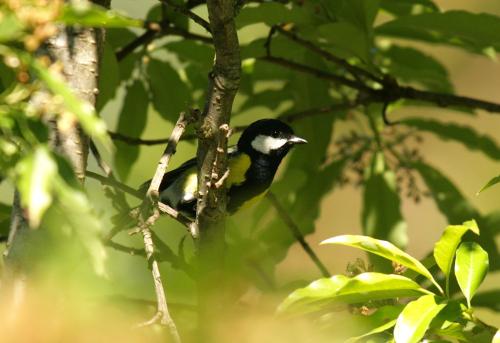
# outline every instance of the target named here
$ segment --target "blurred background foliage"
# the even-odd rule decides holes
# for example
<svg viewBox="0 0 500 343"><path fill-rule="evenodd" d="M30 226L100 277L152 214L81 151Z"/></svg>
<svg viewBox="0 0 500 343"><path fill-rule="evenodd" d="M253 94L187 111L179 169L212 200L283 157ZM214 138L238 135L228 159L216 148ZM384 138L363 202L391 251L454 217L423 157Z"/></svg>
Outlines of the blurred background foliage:
<svg viewBox="0 0 500 343"><path fill-rule="evenodd" d="M258 119L308 113L291 121L293 128L310 143L293 152L279 172L271 190L332 274L343 274L348 263L365 256L347 249L318 247L319 242L334 235L361 233L390 241L421 259L426 257L445 226L475 219L481 229L480 243L490 256L490 273L480 290L498 292L498 234L500 227L499 186L475 196L490 178L498 174L500 155L497 115L465 108L443 109L433 104L410 100L398 100L387 107L387 116L397 125L384 125L381 105L373 104L332 111L329 106L359 101L357 90L265 61L267 40L271 26L286 22L299 36L373 74L387 73L401 84L435 92L454 93L499 102L500 70L496 61L500 42L500 5L494 1L367 0L307 1L251 1L238 9L237 23L242 55L242 78L232 115L232 126L246 125ZM105 160L111 162L121 181L135 188L152 176L164 145L136 145L114 138L112 149L101 121L113 132L135 138L167 138L180 112L189 108L202 108L214 52L205 30L169 5L164 12L156 1L114 1L111 7L128 17L108 15L78 7L61 10L61 3L37 8L40 18L21 14L25 2L7 1L2 7L0 26L1 81L0 128L0 235L7 236L15 184L21 193L24 207L30 208L30 224L43 227L23 258L42 260L36 306L25 313L25 320L35 321L36 313L51 311L53 300L69 296L74 302L56 301L53 326L37 328L49 342L61 337L68 340L91 326L86 342L98 331L124 341L165 339L165 332L158 327L123 334L133 324L154 313L154 293L147 263L141 255L142 240L123 231L106 248L100 239L110 228L115 209L98 181L87 179L84 190L77 185L67 162L48 147L47 115L62 118L70 111L96 141ZM314 330L306 318L293 325L272 319L276 306L292 290L321 275L267 199L252 208L227 219L227 266L232 286L226 296L237 304L236 317L213 319L233 328L225 340L260 341L331 341L331 331L340 330L354 335L361 330L346 311L332 314L336 323L325 332ZM96 109L100 119L74 97L58 76L57 67L32 55L58 23L107 26ZM195 324L195 284L192 278L193 245L184 228L168 218L162 218L153 229L172 313L184 337L191 337ZM272 38L272 55L337 75L349 77L349 71L330 62L278 32ZM142 20L168 23L165 33L131 51L123 48L143 34ZM194 139L180 143L170 167L175 167L196 153ZM486 322L499 327L498 298L480 303ZM207 19L206 6L193 1L171 1L178 6L192 6L193 12ZM51 108L39 109L29 100L44 93ZM392 267L372 258L376 271ZM89 157L89 170L100 172L95 161ZM32 195L45 194L44 202ZM10 314L7 305L1 311Z"/></svg>

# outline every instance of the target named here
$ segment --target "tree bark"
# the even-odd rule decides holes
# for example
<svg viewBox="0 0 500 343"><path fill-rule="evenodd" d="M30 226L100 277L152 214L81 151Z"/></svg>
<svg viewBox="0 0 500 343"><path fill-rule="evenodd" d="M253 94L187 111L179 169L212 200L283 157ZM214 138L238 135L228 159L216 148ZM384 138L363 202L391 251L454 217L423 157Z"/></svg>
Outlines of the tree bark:
<svg viewBox="0 0 500 343"><path fill-rule="evenodd" d="M58 33L49 39L41 50L41 54L47 54L53 62L57 62L62 65L64 77L72 89L79 98L95 107L98 90L99 63L101 59L104 39L104 28L78 28L60 26ZM85 134L76 120L68 121L67 118L60 117L50 123L51 147L66 157L71 164L79 182L84 183L89 145L89 138ZM30 244L31 236L27 221L20 206L19 196L16 191L13 206L13 210L7 250L5 256L13 276L20 273L25 274L27 267L23 261L23 256L30 252L25 251ZM95 0L92 2L108 8L111 0ZM29 261L30 264L36 261Z"/></svg>
<svg viewBox="0 0 500 343"><path fill-rule="evenodd" d="M238 38L234 19L235 11L235 0L208 0L207 4L210 24L215 50L215 61L213 69L209 76L209 85L205 109L200 119L199 126L199 141L197 154L198 164L198 184L199 194L196 223L199 230L198 255L199 266L199 277L198 286L200 313L200 326L204 337L210 339L210 333L204 330L210 327L209 318L213 318L213 313L219 313L223 305L224 283L224 253L226 198L226 192L223 182L227 169L227 140L229 132L229 124L233 101L239 86L241 69L241 63Z"/></svg>

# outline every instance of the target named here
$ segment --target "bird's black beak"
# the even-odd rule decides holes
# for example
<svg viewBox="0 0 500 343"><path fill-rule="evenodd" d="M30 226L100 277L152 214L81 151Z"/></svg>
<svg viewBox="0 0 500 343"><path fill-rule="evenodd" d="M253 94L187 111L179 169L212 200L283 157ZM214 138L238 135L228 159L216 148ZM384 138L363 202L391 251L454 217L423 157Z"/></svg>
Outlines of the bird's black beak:
<svg viewBox="0 0 500 343"><path fill-rule="evenodd" d="M295 144L306 144L308 143L307 140L304 139L300 137L293 135L292 136L288 138L288 143Z"/></svg>

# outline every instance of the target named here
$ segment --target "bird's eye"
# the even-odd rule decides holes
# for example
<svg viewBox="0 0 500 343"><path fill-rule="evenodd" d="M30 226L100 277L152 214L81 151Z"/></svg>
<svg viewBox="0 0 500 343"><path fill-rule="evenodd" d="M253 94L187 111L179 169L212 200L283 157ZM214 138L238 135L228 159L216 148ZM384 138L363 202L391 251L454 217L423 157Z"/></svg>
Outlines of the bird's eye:
<svg viewBox="0 0 500 343"><path fill-rule="evenodd" d="M272 132L271 135L273 138L278 138L279 136L279 132L275 130L275 131Z"/></svg>

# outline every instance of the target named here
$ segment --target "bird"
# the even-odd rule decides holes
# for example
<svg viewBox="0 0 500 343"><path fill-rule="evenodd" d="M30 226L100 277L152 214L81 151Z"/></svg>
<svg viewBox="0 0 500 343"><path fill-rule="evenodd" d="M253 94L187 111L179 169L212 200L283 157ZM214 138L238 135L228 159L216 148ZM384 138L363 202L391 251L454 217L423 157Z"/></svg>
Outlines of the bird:
<svg viewBox="0 0 500 343"><path fill-rule="evenodd" d="M293 129L285 123L276 119L261 119L250 124L242 133L236 145L228 149L228 165L229 173L225 182L228 196L227 211L230 215L258 201L266 194L272 183L277 170L282 160L295 145L308 143L305 139L295 135ZM159 200L180 212L189 218L195 219L196 214L197 192L197 158L192 158L177 168L164 174L159 189ZM140 189L145 192L149 186L150 180L142 185Z"/></svg>

